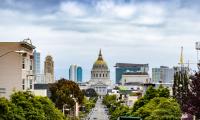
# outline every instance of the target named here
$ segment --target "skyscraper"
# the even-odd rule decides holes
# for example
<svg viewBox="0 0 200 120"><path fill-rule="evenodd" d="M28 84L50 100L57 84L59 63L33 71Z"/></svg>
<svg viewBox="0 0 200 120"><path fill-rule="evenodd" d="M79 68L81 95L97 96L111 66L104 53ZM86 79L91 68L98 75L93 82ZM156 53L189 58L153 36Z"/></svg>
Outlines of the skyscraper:
<svg viewBox="0 0 200 120"><path fill-rule="evenodd" d="M77 68L77 82L82 82L82 69L79 65Z"/></svg>
<svg viewBox="0 0 200 120"><path fill-rule="evenodd" d="M69 69L69 80L71 80L75 82L82 82L82 68L79 66L75 65L71 65Z"/></svg>
<svg viewBox="0 0 200 120"><path fill-rule="evenodd" d="M152 80L156 83L160 83L158 82L165 83L172 83L174 78L174 69L172 68L170 68L166 66L160 66L160 68L152 68Z"/></svg>
<svg viewBox="0 0 200 120"><path fill-rule="evenodd" d="M39 52L35 50L34 49L34 54L33 52L34 58L34 64L33 69L35 74L40 74L40 52Z"/></svg>
<svg viewBox="0 0 200 120"><path fill-rule="evenodd" d="M123 74L128 72L135 73L139 73L137 72L144 73L148 73L149 68L148 64L137 64L123 63L116 63L115 67L116 67L115 71L116 69L116 84L120 84L121 83L121 79Z"/></svg>
<svg viewBox="0 0 200 120"><path fill-rule="evenodd" d="M33 71L36 78L36 83L41 83L41 79L40 74L41 74L40 69L40 52L39 52L35 50L34 50L33 54L34 58Z"/></svg>
<svg viewBox="0 0 200 120"><path fill-rule="evenodd" d="M46 56L44 64L44 71L45 79L45 83L54 83L54 62L52 56L48 55L49 56Z"/></svg>

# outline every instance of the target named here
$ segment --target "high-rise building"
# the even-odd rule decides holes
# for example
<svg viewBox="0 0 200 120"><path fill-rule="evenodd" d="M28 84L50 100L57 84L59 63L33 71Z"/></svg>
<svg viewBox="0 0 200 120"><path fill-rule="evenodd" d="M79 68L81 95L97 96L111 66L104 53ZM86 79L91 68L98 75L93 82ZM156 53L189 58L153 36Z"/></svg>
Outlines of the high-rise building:
<svg viewBox="0 0 200 120"><path fill-rule="evenodd" d="M121 84L122 75L125 73L129 72L134 73L139 73L137 72L144 73L148 73L149 68L148 64L137 64L123 63L116 63L115 68L116 66L116 84Z"/></svg>
<svg viewBox="0 0 200 120"><path fill-rule="evenodd" d="M52 56L48 55L49 56L46 56L44 64L44 71L45 79L45 83L54 83L55 82L54 77L54 62Z"/></svg>
<svg viewBox="0 0 200 120"><path fill-rule="evenodd" d="M69 69L69 80L71 80L75 82L82 82L82 68L79 66L75 65L71 65Z"/></svg>
<svg viewBox="0 0 200 120"><path fill-rule="evenodd" d="M40 52L37 52L35 49L33 54L34 56L34 64L33 69L35 74L40 74Z"/></svg>
<svg viewBox="0 0 200 120"><path fill-rule="evenodd" d="M13 90L17 90L15 91L22 90L28 90L26 89L33 90L34 88L34 81L33 66L33 51L35 48L35 46L33 46L31 41L30 39L26 39L20 42L0 42L0 49L1 47L0 54L0 79L0 97L4 97L9 98L9 97L13 92Z"/></svg>
<svg viewBox="0 0 200 120"><path fill-rule="evenodd" d="M35 82L37 83L41 83L42 81L40 75L41 77L40 66L40 52L39 52L35 50L34 50L33 54L34 58L34 62L33 69L36 80Z"/></svg>
<svg viewBox="0 0 200 120"><path fill-rule="evenodd" d="M69 69L69 80L75 81L76 83L77 79L77 65L71 65Z"/></svg>
<svg viewBox="0 0 200 120"><path fill-rule="evenodd" d="M81 83L82 81L82 69L79 65L77 68L77 82Z"/></svg>
<svg viewBox="0 0 200 120"><path fill-rule="evenodd" d="M174 68L170 68L166 66L160 66L160 68L152 68L152 78L153 82L158 83L173 83L174 75Z"/></svg>

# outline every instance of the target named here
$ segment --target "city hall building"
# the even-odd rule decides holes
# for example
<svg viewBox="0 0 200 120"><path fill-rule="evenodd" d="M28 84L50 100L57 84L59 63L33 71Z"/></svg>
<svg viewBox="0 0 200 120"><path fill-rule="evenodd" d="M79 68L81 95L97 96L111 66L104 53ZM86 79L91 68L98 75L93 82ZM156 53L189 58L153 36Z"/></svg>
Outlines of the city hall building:
<svg viewBox="0 0 200 120"><path fill-rule="evenodd" d="M100 49L99 53L98 58L93 65L91 72L91 80L89 82L89 88L93 88L97 93L99 95L106 95L108 90L109 89L110 89L111 84L110 75L110 71L106 63L103 59L102 54Z"/></svg>

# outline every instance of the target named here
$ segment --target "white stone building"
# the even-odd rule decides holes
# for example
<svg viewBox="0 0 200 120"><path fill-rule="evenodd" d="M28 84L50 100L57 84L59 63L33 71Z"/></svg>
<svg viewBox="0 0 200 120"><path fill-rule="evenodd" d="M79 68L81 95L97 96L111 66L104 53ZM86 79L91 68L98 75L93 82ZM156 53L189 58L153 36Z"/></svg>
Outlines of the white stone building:
<svg viewBox="0 0 200 120"><path fill-rule="evenodd" d="M98 94L99 95L106 95L108 90L111 86L110 73L109 69L106 63L103 59L101 52L101 50L100 50L98 58L93 65L93 67L91 71L91 80L89 82L89 88L91 88L95 89L95 90Z"/></svg>

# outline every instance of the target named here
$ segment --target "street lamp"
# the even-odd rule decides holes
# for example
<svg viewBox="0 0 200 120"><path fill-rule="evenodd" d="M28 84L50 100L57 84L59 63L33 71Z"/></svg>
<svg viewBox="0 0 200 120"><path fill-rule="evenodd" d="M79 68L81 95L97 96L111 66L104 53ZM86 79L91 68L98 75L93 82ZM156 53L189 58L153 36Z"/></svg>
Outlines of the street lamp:
<svg viewBox="0 0 200 120"><path fill-rule="evenodd" d="M69 110L67 111L71 110L69 109L64 108L67 107L67 104L64 104L63 107L63 115L65 115L65 110Z"/></svg>
<svg viewBox="0 0 200 120"><path fill-rule="evenodd" d="M8 54L13 52L21 54L23 54L27 52L23 50L18 50L20 51L9 51L1 55L0 56L1 57L2 57Z"/></svg>

